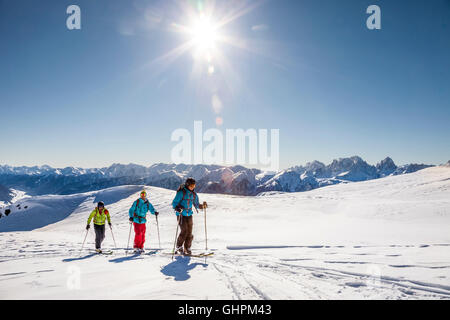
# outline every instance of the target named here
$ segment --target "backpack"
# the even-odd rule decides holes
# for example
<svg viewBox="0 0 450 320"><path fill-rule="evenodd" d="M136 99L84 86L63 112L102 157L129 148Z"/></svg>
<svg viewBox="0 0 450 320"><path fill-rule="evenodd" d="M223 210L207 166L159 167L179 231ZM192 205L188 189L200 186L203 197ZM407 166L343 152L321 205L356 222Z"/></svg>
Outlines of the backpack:
<svg viewBox="0 0 450 320"><path fill-rule="evenodd" d="M178 204L179 206L180 204L183 200L188 200L188 207L189 207L189 199L186 198L186 195L187 193L184 185L182 185L178 188L177 192L179 191L183 191L183 197ZM195 191L191 191L194 195L194 200L193 198L194 203L195 203L197 195ZM184 208L187 210L188 208Z"/></svg>
<svg viewBox="0 0 450 320"><path fill-rule="evenodd" d="M137 215L136 212L138 207L139 201L140 200L142 199L140 198L139 197L136 201L136 206L134 212L134 217L138 217L139 222L141 222L141 219L146 217L147 216L142 217ZM147 204L147 210L149 210L149 202L147 198L144 202L144 204Z"/></svg>

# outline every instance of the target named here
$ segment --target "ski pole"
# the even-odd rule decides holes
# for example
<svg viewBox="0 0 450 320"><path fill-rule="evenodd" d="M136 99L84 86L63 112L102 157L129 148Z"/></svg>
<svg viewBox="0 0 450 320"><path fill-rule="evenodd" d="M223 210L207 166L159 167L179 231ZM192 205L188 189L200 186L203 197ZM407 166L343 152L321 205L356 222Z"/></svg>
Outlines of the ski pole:
<svg viewBox="0 0 450 320"><path fill-rule="evenodd" d="M126 254L127 256L129 249L129 244L131 233L132 226L132 222L130 220L130 227L128 240Z"/></svg>
<svg viewBox="0 0 450 320"><path fill-rule="evenodd" d="M208 250L207 241L207 232L206 215L206 202L203 202L204 216L205 233L205 250Z"/></svg>
<svg viewBox="0 0 450 320"><path fill-rule="evenodd" d="M114 243L115 248L117 249L117 247L114 236L112 229L112 227L110 223L109 225L111 232Z"/></svg>
<svg viewBox="0 0 450 320"><path fill-rule="evenodd" d="M80 250L79 256L81 256L81 253L85 243L89 230L88 228L86 231L86 234L84 238L82 246Z"/></svg>
<svg viewBox="0 0 450 320"><path fill-rule="evenodd" d="M159 248L160 250L161 248L160 238L159 225L158 220L158 216L156 216L157 230L158 234Z"/></svg>
<svg viewBox="0 0 450 320"><path fill-rule="evenodd" d="M205 206L206 202L203 202L204 213L204 217L205 233L205 250L207 250L207 235L206 218L206 210ZM199 213L198 209L195 207L194 207L196 210L197 214Z"/></svg>
<svg viewBox="0 0 450 320"><path fill-rule="evenodd" d="M178 232L179 222L178 215L177 217L177 225L175 237L173 249L172 256L172 261L174 257L176 244Z"/></svg>

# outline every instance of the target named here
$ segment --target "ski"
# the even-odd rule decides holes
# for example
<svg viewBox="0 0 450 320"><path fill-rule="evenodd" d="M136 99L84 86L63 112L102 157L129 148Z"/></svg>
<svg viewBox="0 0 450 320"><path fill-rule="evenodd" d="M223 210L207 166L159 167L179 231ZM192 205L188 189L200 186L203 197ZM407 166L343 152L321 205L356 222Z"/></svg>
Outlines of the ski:
<svg viewBox="0 0 450 320"><path fill-rule="evenodd" d="M214 253L203 253L201 254L187 255L185 256L192 257L209 257L214 255Z"/></svg>
<svg viewBox="0 0 450 320"><path fill-rule="evenodd" d="M214 252L205 252L207 253L202 253L198 255L202 257L206 256L210 256L214 255Z"/></svg>
<svg viewBox="0 0 450 320"><path fill-rule="evenodd" d="M113 253L113 251L102 251L101 253L97 253L97 254L102 255L112 255Z"/></svg>
<svg viewBox="0 0 450 320"><path fill-rule="evenodd" d="M112 255L113 253L113 251L111 250L107 250L105 251L100 252L92 251L91 253L99 255Z"/></svg>
<svg viewBox="0 0 450 320"><path fill-rule="evenodd" d="M208 257L214 255L214 252L210 252L197 254L184 254L174 253L176 254L166 252L162 254L169 255L179 256L186 257L199 257L197 258Z"/></svg>
<svg viewBox="0 0 450 320"><path fill-rule="evenodd" d="M160 249L149 249L143 252L136 252L133 250L129 249L130 253L133 255L152 255L156 254L162 250Z"/></svg>

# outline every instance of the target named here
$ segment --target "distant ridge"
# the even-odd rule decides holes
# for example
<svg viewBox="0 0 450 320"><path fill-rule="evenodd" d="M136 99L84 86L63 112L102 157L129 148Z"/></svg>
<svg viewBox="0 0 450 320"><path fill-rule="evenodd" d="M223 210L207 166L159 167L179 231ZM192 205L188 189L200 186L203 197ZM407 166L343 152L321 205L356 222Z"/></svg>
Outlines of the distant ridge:
<svg viewBox="0 0 450 320"><path fill-rule="evenodd" d="M375 165L371 165L358 156L334 159L329 165L316 161L310 162L303 166L296 166L277 172L264 172L258 169L251 169L238 165L234 166L171 164L158 163L147 167L135 164L114 164L109 167L85 169L73 167L59 168L53 168L47 165L30 167L13 167L6 165L0 166L0 183L6 187L25 191L31 195L54 194L69 194L93 191L115 186L143 184L171 189L175 189L188 177L194 177L197 181L197 192L218 193L238 195L255 195L261 192L273 191L296 192L310 190L333 184L363 181L389 176L409 173L433 166L424 164L409 164L398 167L391 158L387 157Z"/></svg>

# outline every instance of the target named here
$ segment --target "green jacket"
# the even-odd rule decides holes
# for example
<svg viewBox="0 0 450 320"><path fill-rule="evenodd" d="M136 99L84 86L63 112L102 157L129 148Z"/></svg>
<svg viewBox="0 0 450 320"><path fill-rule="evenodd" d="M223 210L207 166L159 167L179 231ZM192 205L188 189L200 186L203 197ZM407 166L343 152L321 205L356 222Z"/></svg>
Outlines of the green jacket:
<svg viewBox="0 0 450 320"><path fill-rule="evenodd" d="M109 212L105 207L101 213L100 213L97 207L91 213L88 219L87 224L91 224L90 223L93 217L94 221L94 224L99 225L104 225L107 218L109 224L110 223L111 223Z"/></svg>

